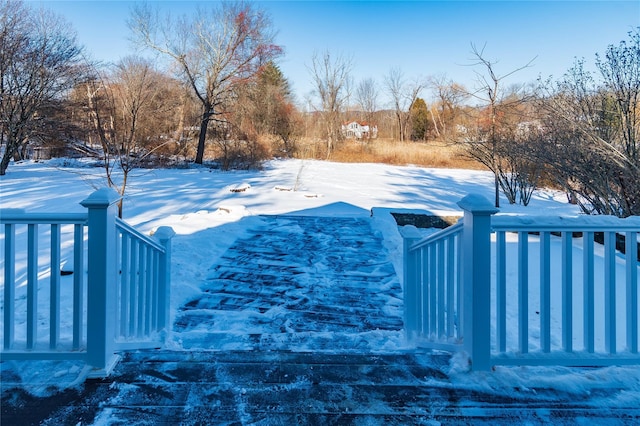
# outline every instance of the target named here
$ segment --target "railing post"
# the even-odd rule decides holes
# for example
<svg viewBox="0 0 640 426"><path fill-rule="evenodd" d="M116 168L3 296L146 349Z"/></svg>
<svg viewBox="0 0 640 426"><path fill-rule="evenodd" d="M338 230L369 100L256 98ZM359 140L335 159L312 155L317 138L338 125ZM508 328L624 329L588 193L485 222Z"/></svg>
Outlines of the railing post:
<svg viewBox="0 0 640 426"><path fill-rule="evenodd" d="M490 311L491 237L491 216L499 211L485 198L478 195L467 195L457 205L464 210L462 269L462 298L463 302L462 325L464 347L471 358L473 370L487 370L491 369L490 360L490 340L491 334Z"/></svg>
<svg viewBox="0 0 640 426"><path fill-rule="evenodd" d="M160 254L159 260L158 283L158 330L164 329L168 332L171 324L170 311L170 292L171 282L170 278L171 248L171 240L175 233L171 227L163 226L157 229L154 236L164 248L165 252Z"/></svg>
<svg viewBox="0 0 640 426"><path fill-rule="evenodd" d="M120 196L116 191L110 188L103 188L93 193L80 204L88 209L88 262L87 295L87 363L101 372L97 374L107 374L114 359L114 347L116 316L117 276L116 241L116 224L117 206Z"/></svg>
<svg viewBox="0 0 640 426"><path fill-rule="evenodd" d="M420 240L421 234L415 226L411 225L407 225L401 228L400 232L403 239L403 283L404 305L404 318L406 337L409 341L414 339L419 329L419 317L420 311L419 307L421 303L418 272L418 257L416 253L410 251L410 247L415 243Z"/></svg>

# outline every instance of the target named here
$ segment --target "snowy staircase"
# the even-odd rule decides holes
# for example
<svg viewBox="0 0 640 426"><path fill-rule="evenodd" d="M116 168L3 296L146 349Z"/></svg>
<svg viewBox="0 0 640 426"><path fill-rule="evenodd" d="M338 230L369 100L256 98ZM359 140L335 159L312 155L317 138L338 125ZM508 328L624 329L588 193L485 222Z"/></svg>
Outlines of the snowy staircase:
<svg viewBox="0 0 640 426"><path fill-rule="evenodd" d="M367 353L382 345L386 347L402 340L402 299L400 283L392 264L383 249L380 239L374 237L367 218L335 218L280 216L267 216L260 227L233 245L209 272L208 279L200 285L201 293L181 307L174 324L174 335L184 349L221 350L239 349L254 350L341 351Z"/></svg>

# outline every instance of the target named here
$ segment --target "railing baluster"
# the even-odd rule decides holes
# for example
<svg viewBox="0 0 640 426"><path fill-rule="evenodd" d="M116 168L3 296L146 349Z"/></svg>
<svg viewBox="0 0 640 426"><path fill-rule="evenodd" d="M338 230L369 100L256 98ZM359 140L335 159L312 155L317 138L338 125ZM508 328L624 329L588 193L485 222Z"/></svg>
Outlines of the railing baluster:
<svg viewBox="0 0 640 426"><path fill-rule="evenodd" d="M60 251L61 243L60 224L51 224L51 239L50 270L50 330L49 345L50 349L55 350L58 345L60 330L60 264L61 258Z"/></svg>
<svg viewBox="0 0 640 426"><path fill-rule="evenodd" d="M572 304L573 300L572 283L573 276L572 269L572 232L564 231L562 234L562 319L562 338L563 348L565 352L573 352L573 313Z"/></svg>
<svg viewBox="0 0 640 426"><path fill-rule="evenodd" d="M82 340L84 312L84 225L80 224L74 224L74 273L73 314L73 335L72 350L79 350Z"/></svg>
<svg viewBox="0 0 640 426"><path fill-rule="evenodd" d="M412 333L412 337L422 336L421 327L422 301L422 275L421 271L422 267L422 261L419 255L420 251L414 251L409 255L412 259L412 266L410 271L411 277L411 284L409 288L411 292L410 298L408 303L409 309L409 322Z"/></svg>
<svg viewBox="0 0 640 426"><path fill-rule="evenodd" d="M447 313L446 334L445 334L447 338L452 338L455 334L454 325L455 327L455 279L455 236L450 236L447 240L447 263L446 261L447 269L446 274L447 282L446 286L447 290L446 295L446 309Z"/></svg>
<svg viewBox="0 0 640 426"><path fill-rule="evenodd" d="M456 285L456 312L457 316L456 320L457 326L457 336L460 341L463 337L463 303L461 295L462 295L462 270L464 251L461 233L456 233L456 280L455 278Z"/></svg>
<svg viewBox="0 0 640 426"><path fill-rule="evenodd" d="M128 233L124 232L121 232L121 260L120 283L120 325L119 329L120 335L124 337L127 335L128 327L129 312L131 308L130 289L130 262L131 258L130 251L131 240Z"/></svg>
<svg viewBox="0 0 640 426"><path fill-rule="evenodd" d="M626 249L626 314L627 350L634 354L638 352L638 285L637 232L627 232L625 241Z"/></svg>
<svg viewBox="0 0 640 426"><path fill-rule="evenodd" d="M550 265L551 261L550 246L550 232L541 232L540 236L540 320L541 348L544 353L549 353L551 347L550 306L551 302L550 289Z"/></svg>
<svg viewBox="0 0 640 426"><path fill-rule="evenodd" d="M437 295L437 271L438 267L437 260L437 248L435 244L429 245L429 324L429 336L434 339L437 338L437 309L438 311L437 302L438 304Z"/></svg>
<svg viewBox="0 0 640 426"><path fill-rule="evenodd" d="M496 318L497 322L496 329L497 346L499 352L506 352L506 233L499 230L496 234L496 274L497 278L496 289Z"/></svg>
<svg viewBox="0 0 640 426"><path fill-rule="evenodd" d="M152 298L153 290L153 274L152 270L153 262L153 252L151 248L147 246L146 251L147 254L146 259L146 282L145 305L145 320L144 335L148 336L151 331Z"/></svg>
<svg viewBox="0 0 640 426"><path fill-rule="evenodd" d="M437 284L438 288L437 295L438 319L437 334L436 338L442 338L445 334L445 297L444 299L445 291L445 261L444 240L440 240L437 244L438 251L437 255L438 259Z"/></svg>
<svg viewBox="0 0 640 426"><path fill-rule="evenodd" d="M152 292L151 309L151 330L154 332L159 331L158 323L159 303L159 294L160 290L159 281L160 268L159 259L159 251L152 251L153 259L151 271L152 271L154 277L153 280Z"/></svg>
<svg viewBox="0 0 640 426"><path fill-rule="evenodd" d="M132 238L130 250L129 293L129 307L128 330L127 336L135 336L135 327L137 316L137 310L138 306L137 297L138 292L137 288L139 285L138 275L139 263L138 265L139 247L140 243L136 240Z"/></svg>
<svg viewBox="0 0 640 426"><path fill-rule="evenodd" d="M604 232L605 264L604 300L605 308L605 349L610 354L616 354L616 297L615 264L615 250L616 236L615 232Z"/></svg>
<svg viewBox="0 0 640 426"><path fill-rule="evenodd" d="M5 226L5 242L4 265L4 339L3 346L6 351L12 349L15 335L15 236L15 225L8 222Z"/></svg>
<svg viewBox="0 0 640 426"><path fill-rule="evenodd" d="M420 316L421 310L421 275L420 271L421 265L418 252L414 251L409 254L411 260L409 273L410 279L407 288L407 295L408 299L407 308L407 324L408 330L410 330L410 337L415 338L421 334Z"/></svg>
<svg viewBox="0 0 640 426"><path fill-rule="evenodd" d="M137 312L136 337L142 337L144 324L144 312L145 290L146 272L145 274L146 256L146 248L144 243L139 243L138 276L138 293L136 298Z"/></svg>
<svg viewBox="0 0 640 426"><path fill-rule="evenodd" d="M27 278L27 349L30 350L34 348L37 337L37 309L38 277L38 224L28 224L28 231Z"/></svg>
<svg viewBox="0 0 640 426"><path fill-rule="evenodd" d="M429 314L430 306L429 295L430 297L429 288L430 284L429 280L430 276L430 258L429 254L430 246L425 246L419 250L419 256L422 268L421 269L421 283L420 287L421 297L421 303L419 311L421 326L420 330L423 337L429 337L430 324L429 323L430 318Z"/></svg>
<svg viewBox="0 0 640 426"><path fill-rule="evenodd" d="M594 326L595 310L594 271L594 232L583 232L583 290L584 294L583 299L583 309L584 349L591 354L595 351L595 330Z"/></svg>
<svg viewBox="0 0 640 426"><path fill-rule="evenodd" d="M523 354L528 352L528 334L529 320L528 297L528 232L518 232L518 309L519 349Z"/></svg>

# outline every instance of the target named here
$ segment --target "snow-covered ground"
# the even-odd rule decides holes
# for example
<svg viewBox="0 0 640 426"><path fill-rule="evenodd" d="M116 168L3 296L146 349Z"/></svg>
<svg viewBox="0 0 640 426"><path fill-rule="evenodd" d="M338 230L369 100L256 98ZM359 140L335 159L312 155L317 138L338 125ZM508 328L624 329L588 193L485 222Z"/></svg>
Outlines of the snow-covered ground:
<svg viewBox="0 0 640 426"><path fill-rule="evenodd" d="M222 172L203 167L177 170L139 170L132 174L124 205L124 219L145 233L152 233L158 226L171 226L177 233L173 241L171 306L174 311L197 292L200 283L206 280L211 266L237 239L247 235L248 229L260 225L259 215L286 214L346 217L371 217L372 227L384 237L384 246L397 271L400 271L402 240L387 210L428 212L445 216L461 214L456 203L467 194L474 193L493 199L493 176L485 171L430 169L418 167L399 167L376 164L346 164L304 160L279 160L268 162L262 171ZM630 400L640 402L640 367L615 367L592 369L580 369L557 367L497 367L493 372L468 372L464 357L454 357L449 374L450 381L441 386L460 386L484 391L544 387L553 387L566 392L586 393L595 386L623 390L602 401L603 405L628 405ZM84 209L79 203L95 189L105 184L101 169L88 167L81 162L68 160L53 160L48 162L12 164L0 182L0 207L42 212L80 212ZM41 383L54 376L57 386L69 386L82 378L83 368L73 363L55 364L42 362L37 368L4 362L1 369L14 369L26 381ZM564 194L552 191L537 191L528 207L510 205L503 199L501 213L536 215L579 215L577 207L567 203ZM24 290L26 279L26 258L18 256L15 275L19 278L17 293ZM24 320L19 318L15 336L24 335ZM44 287L49 271L48 266L39 272ZM33 393L44 392L43 386L30 389ZM509 321L509 326L515 329L517 322Z"/></svg>

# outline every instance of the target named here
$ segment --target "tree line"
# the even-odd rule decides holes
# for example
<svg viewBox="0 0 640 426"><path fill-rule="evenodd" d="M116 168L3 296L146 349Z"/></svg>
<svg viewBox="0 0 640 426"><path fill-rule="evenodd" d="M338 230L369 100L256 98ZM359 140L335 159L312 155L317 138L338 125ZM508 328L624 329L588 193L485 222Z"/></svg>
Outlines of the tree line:
<svg viewBox="0 0 640 426"><path fill-rule="evenodd" d="M158 56L128 56L109 66L88 61L71 27L60 17L43 9L33 9L21 1L0 0L0 140L2 144L0 175L4 175L12 159L25 159L31 146L41 146L95 157L105 170L108 183L124 194L130 170L178 162L213 163L224 169L255 166L267 158L296 156L299 141L306 139L318 144L317 156L327 158L345 142L341 126L347 118L378 124L378 136L403 141L454 144L494 173L497 206L502 192L510 202L528 204L536 187L544 183L563 189L585 212L627 216L640 214L639 164L638 160L640 63L640 28L628 33L628 38L596 55L596 73L589 72L581 59L558 80L542 80L525 85L506 85L506 79L520 69L499 73L495 61L488 60L483 49L472 45L471 53L479 85L468 89L441 75L423 79L406 77L400 67L392 67L379 82L370 77L356 83L352 80L353 59L328 52L313 52L308 70L315 89L300 108L278 64L284 50L276 44L274 30L268 15L255 4L220 2L187 16L172 18L145 4L134 7L128 21L133 40ZM383 94L391 102L383 107L380 101ZM376 143L367 139L356 143Z"/></svg>

